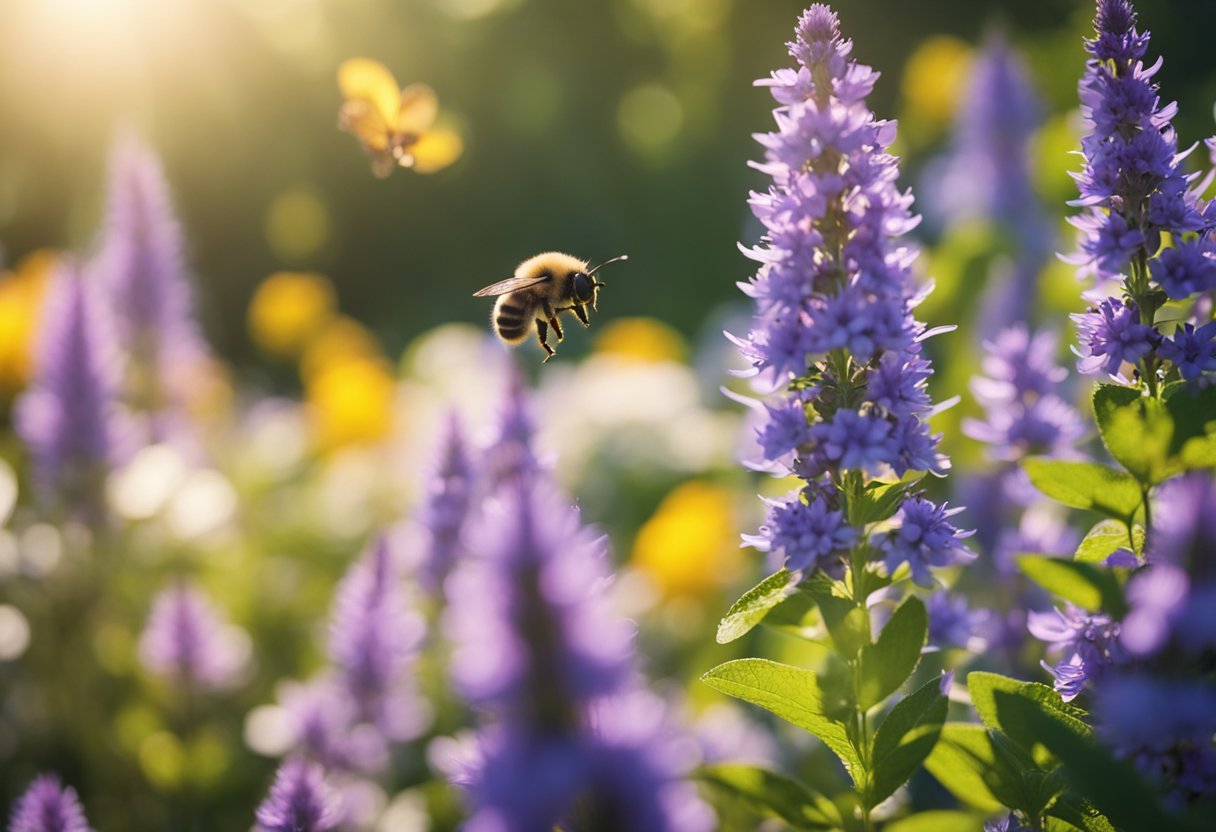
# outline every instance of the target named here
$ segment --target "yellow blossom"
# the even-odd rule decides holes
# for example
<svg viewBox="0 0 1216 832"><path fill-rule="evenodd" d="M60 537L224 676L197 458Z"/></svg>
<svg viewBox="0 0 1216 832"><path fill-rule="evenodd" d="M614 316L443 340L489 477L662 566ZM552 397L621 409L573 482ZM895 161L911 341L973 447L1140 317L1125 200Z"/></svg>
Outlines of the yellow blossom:
<svg viewBox="0 0 1216 832"><path fill-rule="evenodd" d="M742 561L730 492L718 486L700 481L689 481L679 486L664 498L654 514L639 530L634 543L632 562L667 596L685 596L704 597L728 583L738 574Z"/></svg>
<svg viewBox="0 0 1216 832"><path fill-rule="evenodd" d="M17 263L13 272L0 276L0 401L9 400L26 386L33 371L35 342L45 286L56 259L56 254L49 250L38 250L29 254Z"/></svg>
<svg viewBox="0 0 1216 832"><path fill-rule="evenodd" d="M354 357L330 362L306 380L306 397L318 448L329 450L349 445L373 443L388 437L393 430L396 381L385 361L363 357Z"/></svg>
<svg viewBox="0 0 1216 832"><path fill-rule="evenodd" d="M666 324L653 318L639 317L627 317L614 320L601 329L595 343L595 350L600 353L616 355L645 363L655 363L665 361L682 362L687 354L687 347L680 333Z"/></svg>
<svg viewBox="0 0 1216 832"><path fill-rule="evenodd" d="M331 282L324 276L314 273L279 272L269 276L257 289L251 301L248 314L248 325L252 339L261 348L273 354L287 358L299 356L311 340L319 334L335 315L335 293Z"/></svg>

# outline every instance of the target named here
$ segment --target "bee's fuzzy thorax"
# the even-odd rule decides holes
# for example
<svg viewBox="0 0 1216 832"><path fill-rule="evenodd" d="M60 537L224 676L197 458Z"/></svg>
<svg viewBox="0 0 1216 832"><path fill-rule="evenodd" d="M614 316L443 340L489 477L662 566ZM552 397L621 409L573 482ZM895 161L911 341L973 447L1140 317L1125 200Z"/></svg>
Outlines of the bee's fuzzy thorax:
<svg viewBox="0 0 1216 832"><path fill-rule="evenodd" d="M528 277L537 275L541 272L548 272L553 275L572 272L586 272L589 267L589 262L561 252L552 251L538 254L523 261L517 268L515 272L515 277Z"/></svg>

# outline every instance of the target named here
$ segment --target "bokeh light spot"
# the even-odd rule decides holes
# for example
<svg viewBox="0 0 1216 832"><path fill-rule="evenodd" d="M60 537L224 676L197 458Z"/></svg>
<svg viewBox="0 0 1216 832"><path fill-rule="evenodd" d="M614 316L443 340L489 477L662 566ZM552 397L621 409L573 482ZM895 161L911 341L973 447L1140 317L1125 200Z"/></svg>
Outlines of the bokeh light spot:
<svg viewBox="0 0 1216 832"><path fill-rule="evenodd" d="M318 252L329 240L331 232L331 221L328 209L319 194L310 186L299 186L280 193L272 202L267 212L265 223L266 238L274 254L284 262L293 263L307 259Z"/></svg>
<svg viewBox="0 0 1216 832"><path fill-rule="evenodd" d="M270 276L258 287L251 301L248 315L250 335L259 347L277 356L288 358L298 356L308 343L336 313L336 298L332 283L324 276L314 273L279 272Z"/></svg>
<svg viewBox="0 0 1216 832"><path fill-rule="evenodd" d="M602 328L595 342L595 351L649 363L667 361L678 362L684 360L687 353L687 346L679 332L661 321L644 317L617 318Z"/></svg>
<svg viewBox="0 0 1216 832"><path fill-rule="evenodd" d="M10 661L20 657L25 651L28 646L30 638L30 627L25 617L16 607L0 604L0 661Z"/></svg>
<svg viewBox="0 0 1216 832"><path fill-rule="evenodd" d="M643 157L654 158L663 156L678 136L684 123L684 111L679 99L671 89L660 83L646 83L633 88L621 99L617 112L618 127L621 137L634 152Z"/></svg>

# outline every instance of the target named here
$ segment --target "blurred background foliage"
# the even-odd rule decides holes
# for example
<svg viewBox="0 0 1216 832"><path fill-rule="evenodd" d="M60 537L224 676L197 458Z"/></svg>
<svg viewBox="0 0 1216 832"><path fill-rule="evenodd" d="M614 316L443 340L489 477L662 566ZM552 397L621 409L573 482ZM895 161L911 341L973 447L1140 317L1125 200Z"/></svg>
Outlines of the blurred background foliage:
<svg viewBox="0 0 1216 832"><path fill-rule="evenodd" d="M508 274L522 258L550 247L598 260L626 251L635 259L610 278L607 314L657 316L694 336L718 303L739 300L732 284L750 271L733 242L757 237L744 200L761 178L743 163L758 154L749 134L769 125L770 99L751 82L787 62L783 45L802 0L85 0L5 0L0 18L0 236L11 259L41 246L80 247L89 243L98 218L104 160L116 125L135 124L162 154L190 240L207 333L221 354L243 362L253 354L239 315L263 276L282 269L320 271L336 281L343 311L370 325L393 353L437 320L482 321L487 311L470 291ZM1028 52L1051 114L1074 108L1090 4L1068 0L894 3L889 0L843 0L837 9L861 59L884 73L872 101L876 113L902 118L901 145L911 173L946 132L970 48L994 24ZM403 84L421 80L436 88L445 114L466 137L464 159L437 176L373 179L352 138L333 129L340 100L334 77L339 61L358 54L382 61ZM1210 61L1216 6L1206 0L1161 0L1142 10L1156 53L1168 56L1159 78L1167 97L1180 101L1180 147L1211 133L1216 76ZM1042 171L1053 200L1067 193L1070 142L1050 120L1046 139L1058 151L1058 170Z"/></svg>
<svg viewBox="0 0 1216 832"><path fill-rule="evenodd" d="M763 571L757 555L737 548L737 535L760 522L755 490L779 495L789 484L750 477L736 463L745 434L739 409L717 393L735 356L720 330L745 327L746 303L734 284L753 272L735 242L755 243L760 233L745 200L763 178L745 164L759 155L750 134L770 128L772 99L751 82L790 62L784 48L803 0L3 0L0 4L0 232L0 421L28 377L35 313L54 250L91 251L101 219L107 156L115 133L132 126L161 154L187 241L204 330L220 358L192 397L211 457L201 468L156 445L112 476L108 496L124 532L96 557L83 556L71 529L47 525L18 494L21 454L7 429L0 445L0 579L0 609L0 807L41 768L54 768L79 789L97 829L245 827L275 764L272 703L279 680L306 677L323 665L326 620L334 586L374 528L400 521L414 507L446 407L456 407L476 439L492 431L505 371L501 349L485 337L488 303L469 296L539 250L560 249L596 261L627 252L632 261L612 268L591 331L575 330L542 372L533 343L518 356L536 380L541 448L560 459L556 476L613 540L622 612L643 619L639 636L650 674L677 679L703 717L722 701L690 680L730 655L759 654L805 664L807 644L761 633L725 648L712 643L712 626L728 603ZM858 58L884 73L869 103L880 116L899 117L905 184L919 188L931 161L945 150L973 49L994 26L1026 54L1045 105L1036 182L1063 240L1078 138L1075 95L1092 8L1081 0L990 0L986 2L843 0L835 4ZM256 667L227 700L185 705L138 667L135 645L153 593L168 575L191 573L253 638ZM401 83L426 82L439 93L441 122L463 136L464 156L434 176L400 170L380 181L352 137L337 131L339 62L355 55L382 61ZM922 265L940 286L919 317L963 327L930 343L944 369L933 381L933 399L965 398L938 421L956 465L980 460L980 448L955 428L975 407L966 394L982 335L966 323L994 260L1010 252L998 229L925 225ZM1216 2L1163 0L1141 6L1165 99L1178 99L1181 147L1214 133ZM380 829L418 830L421 805L446 829L453 799L425 776L418 754L398 762ZM1052 262L1043 271L1041 319L1057 321L1081 304L1071 269ZM832 765L777 726L788 766L839 778ZM738 714L709 728L732 759L751 752ZM425 687L442 699L443 677L434 666Z"/></svg>

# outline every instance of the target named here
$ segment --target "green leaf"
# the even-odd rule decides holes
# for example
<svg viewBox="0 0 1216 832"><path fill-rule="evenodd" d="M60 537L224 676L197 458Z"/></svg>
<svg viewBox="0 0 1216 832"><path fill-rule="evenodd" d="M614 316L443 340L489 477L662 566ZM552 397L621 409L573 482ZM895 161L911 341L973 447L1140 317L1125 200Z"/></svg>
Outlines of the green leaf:
<svg viewBox="0 0 1216 832"><path fill-rule="evenodd" d="M851 660L862 648L870 643L870 624L868 610L858 606L851 598L842 596L839 586L823 575L818 575L804 584L804 590L810 593L818 607L837 651L845 658Z"/></svg>
<svg viewBox="0 0 1216 832"><path fill-rule="evenodd" d="M1013 699L1025 701L1057 717L1061 723L1080 735L1087 736L1092 732L1084 720L1085 712L1063 701L1059 693L1050 687L1036 682L1025 682L992 673L975 671L968 674L967 683L973 706L983 723L989 728L1002 733L1024 754L1031 756L1040 767L1050 767L1051 760L1035 753L1035 746L1038 741L1034 729L1018 718L1021 711L1010 712L1000 704Z"/></svg>
<svg viewBox="0 0 1216 832"><path fill-rule="evenodd" d="M850 502L850 525L859 526L885 521L893 516L902 504L907 491L916 484L923 475L919 475L908 481L891 483L871 482L859 496Z"/></svg>
<svg viewBox="0 0 1216 832"><path fill-rule="evenodd" d="M1190 828L1183 820L1169 815L1159 804L1153 790L1146 785L1130 766L1115 759L1086 733L1078 732L1066 717L1056 711L1028 698L1000 691L995 694L996 705L1007 719L1021 725L1063 763L1063 776L1119 829L1180 830Z"/></svg>
<svg viewBox="0 0 1216 832"><path fill-rule="evenodd" d="M1047 811L1049 815L1064 821L1072 827L1087 832L1118 832L1107 818L1103 815L1087 800L1074 792L1066 791L1059 798Z"/></svg>
<svg viewBox="0 0 1216 832"><path fill-rule="evenodd" d="M1130 519L1143 502L1141 488L1134 476L1107 466L1091 463L1030 458L1023 461L1023 466L1035 487L1046 495L1067 506L1095 511L1117 519Z"/></svg>
<svg viewBox="0 0 1216 832"><path fill-rule="evenodd" d="M1197 389L1191 384L1182 384L1171 389L1165 397L1166 407L1173 418L1175 429L1170 448L1171 455L1177 459L1179 467L1185 470L1216 467L1216 386Z"/></svg>
<svg viewBox="0 0 1216 832"><path fill-rule="evenodd" d="M728 611L719 624L716 637L718 643L725 644L740 638L751 630L765 618L771 610L796 592L795 575L783 567L781 570L769 576L744 594Z"/></svg>
<svg viewBox="0 0 1216 832"><path fill-rule="evenodd" d="M1094 564L1043 555L1020 555L1016 559L1019 569L1028 577L1047 591L1089 611L1104 611L1119 619L1127 609L1120 584L1111 572Z"/></svg>
<svg viewBox="0 0 1216 832"><path fill-rule="evenodd" d="M1126 523L1120 520L1106 519L1096 524L1085 536L1075 554L1075 559L1083 562L1100 563L1118 549L1129 549L1138 556L1142 553L1145 535L1143 527L1137 524L1133 526L1130 534Z"/></svg>
<svg viewBox="0 0 1216 832"><path fill-rule="evenodd" d="M941 690L941 679L934 678L895 705L879 727L874 739L872 755L872 784L864 796L871 808L884 800L911 777L929 755L940 736L947 713L948 700Z"/></svg>
<svg viewBox="0 0 1216 832"><path fill-rule="evenodd" d="M796 829L817 830L840 829L844 824L837 807L827 798L812 792L800 783L785 776L761 768L739 764L718 764L703 767L697 771L696 778L739 799L759 812L780 818Z"/></svg>
<svg viewBox="0 0 1216 832"><path fill-rule="evenodd" d="M1025 809L1020 796L1021 782L1020 767L1011 769L997 765L997 757L986 728L978 723L945 723L938 742L925 762L926 769L949 791L959 800L985 813L993 813L1004 807Z"/></svg>
<svg viewBox="0 0 1216 832"><path fill-rule="evenodd" d="M715 690L759 706L817 737L840 758L856 785L866 782L866 769L843 724L825 715L818 681L814 672L764 659L746 658L725 663L705 673L700 679Z"/></svg>
<svg viewBox="0 0 1216 832"><path fill-rule="evenodd" d="M883 826L884 832L981 832L984 820L983 816L959 811L945 810L933 810L919 812Z"/></svg>
<svg viewBox="0 0 1216 832"><path fill-rule="evenodd" d="M909 596L896 610L883 628L876 643L864 646L860 652L861 674L858 705L865 711L881 702L897 690L911 675L919 660L927 636L928 620L925 605L916 596Z"/></svg>
<svg viewBox="0 0 1216 832"><path fill-rule="evenodd" d="M1170 446L1174 431L1174 422L1164 403L1159 400L1141 395L1139 389L1117 385L1104 384L1098 386L1093 397L1093 408L1103 441L1112 457L1143 483L1155 484L1174 473L1169 464Z"/></svg>

